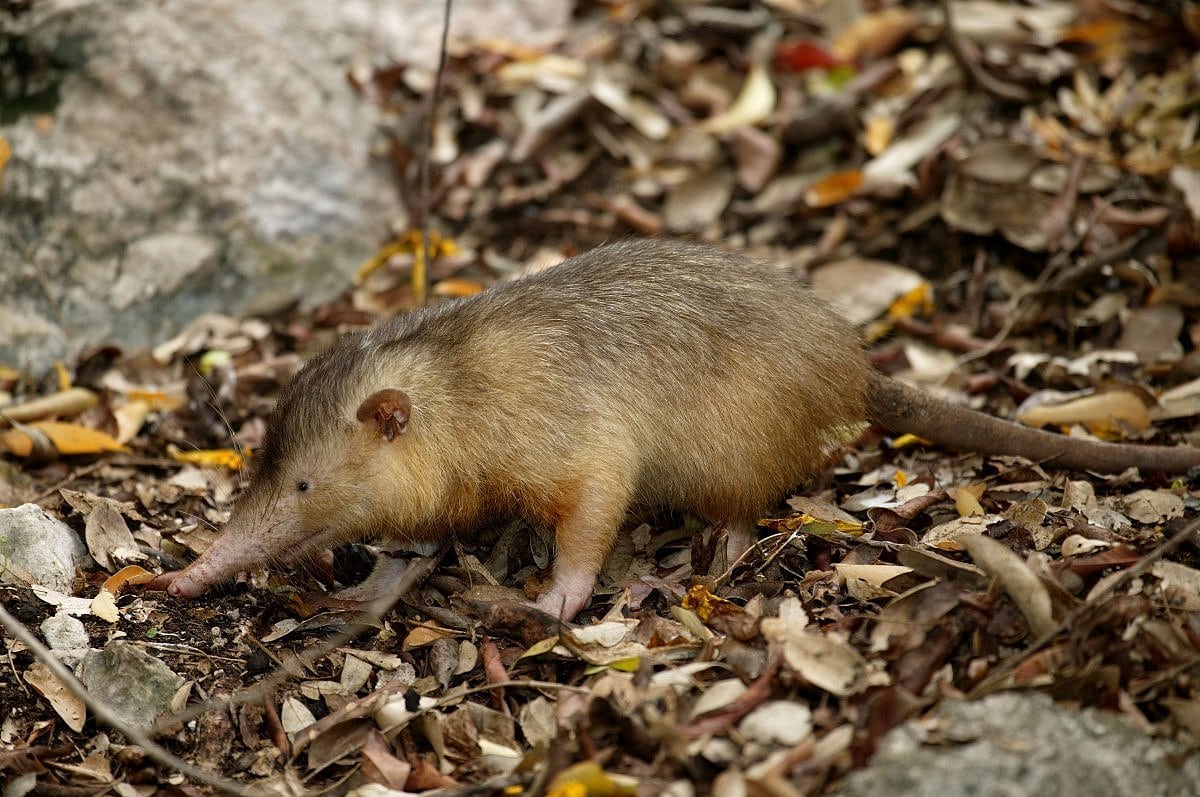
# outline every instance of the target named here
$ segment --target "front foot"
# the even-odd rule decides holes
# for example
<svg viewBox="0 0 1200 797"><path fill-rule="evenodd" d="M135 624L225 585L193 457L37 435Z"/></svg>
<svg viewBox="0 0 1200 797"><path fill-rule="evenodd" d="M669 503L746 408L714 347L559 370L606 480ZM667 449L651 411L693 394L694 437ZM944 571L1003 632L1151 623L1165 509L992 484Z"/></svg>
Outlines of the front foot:
<svg viewBox="0 0 1200 797"><path fill-rule="evenodd" d="M183 570L171 571L160 574L144 586L147 591L165 591L171 596L177 598L195 598L204 591L204 586L193 580L187 568Z"/></svg>

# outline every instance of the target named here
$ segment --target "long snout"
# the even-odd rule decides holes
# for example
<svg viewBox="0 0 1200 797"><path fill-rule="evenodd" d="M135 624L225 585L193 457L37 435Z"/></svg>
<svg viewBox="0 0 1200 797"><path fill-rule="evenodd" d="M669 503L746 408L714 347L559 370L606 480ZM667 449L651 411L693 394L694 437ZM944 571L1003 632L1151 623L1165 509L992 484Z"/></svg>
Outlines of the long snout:
<svg viewBox="0 0 1200 797"><path fill-rule="evenodd" d="M179 598L194 598L219 583L231 579L243 570L249 569L257 561L263 561L241 539L227 531L216 538L208 550L183 570L166 572L146 585L149 590L165 590L169 595Z"/></svg>

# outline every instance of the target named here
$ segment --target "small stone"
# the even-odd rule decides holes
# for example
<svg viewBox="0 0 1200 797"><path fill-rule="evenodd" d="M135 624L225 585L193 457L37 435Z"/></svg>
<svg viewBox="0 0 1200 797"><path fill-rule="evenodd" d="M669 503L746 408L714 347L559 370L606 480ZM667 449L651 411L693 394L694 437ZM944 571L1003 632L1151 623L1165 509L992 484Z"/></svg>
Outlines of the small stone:
<svg viewBox="0 0 1200 797"><path fill-rule="evenodd" d="M53 650L75 650L87 648L89 644L89 639L83 623L76 618L68 614L60 612L43 621L40 628L47 645Z"/></svg>

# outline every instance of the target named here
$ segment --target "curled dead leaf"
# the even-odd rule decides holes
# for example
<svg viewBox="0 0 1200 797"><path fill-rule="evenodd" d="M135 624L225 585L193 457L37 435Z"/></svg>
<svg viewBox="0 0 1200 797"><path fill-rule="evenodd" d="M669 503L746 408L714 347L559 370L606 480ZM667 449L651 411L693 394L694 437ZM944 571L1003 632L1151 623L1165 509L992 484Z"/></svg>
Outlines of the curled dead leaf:
<svg viewBox="0 0 1200 797"><path fill-rule="evenodd" d="M1015 553L1001 543L981 534L963 536L962 543L976 564L990 575L996 578L1025 618L1033 635L1040 636L1054 628L1051 599L1047 590L1033 570Z"/></svg>
<svg viewBox="0 0 1200 797"><path fill-rule="evenodd" d="M37 421L0 433L0 445L18 457L29 457L48 443L53 454L64 455L82 455L112 452L125 452L129 450L108 434L76 424L53 421Z"/></svg>
<svg viewBox="0 0 1200 797"><path fill-rule="evenodd" d="M755 125L763 121L774 111L776 103L776 89L766 69L757 64L752 66L738 95L728 109L700 124L700 128L706 132L717 134L733 131L741 127Z"/></svg>
<svg viewBox="0 0 1200 797"><path fill-rule="evenodd" d="M97 394L85 388L71 387L53 394L36 398L19 404L12 404L0 407L0 425L7 421L24 423L52 417L68 417L76 415L96 405L100 399Z"/></svg>
<svg viewBox="0 0 1200 797"><path fill-rule="evenodd" d="M986 484L978 483L966 487L954 488L948 492L955 501L956 509L960 517L984 516L986 513L979 501L986 489Z"/></svg>
<svg viewBox="0 0 1200 797"><path fill-rule="evenodd" d="M137 565L129 565L122 568L110 577L102 584L101 588L115 595L120 593L123 588L128 585L140 585L148 583L154 579L156 575Z"/></svg>
<svg viewBox="0 0 1200 797"><path fill-rule="evenodd" d="M691 587L682 602L683 608L694 611L701 620L707 621L717 614L731 612L740 612L742 608L731 602L713 594L704 585L698 584Z"/></svg>
<svg viewBox="0 0 1200 797"><path fill-rule="evenodd" d="M1032 397L1019 408L1015 418L1026 425L1039 427L1048 425L1067 426L1080 423L1098 435L1119 438L1123 429L1138 431L1148 428L1150 424L1148 408L1139 394L1131 390L1125 390L1118 387L1051 405L1037 402L1037 397Z"/></svg>

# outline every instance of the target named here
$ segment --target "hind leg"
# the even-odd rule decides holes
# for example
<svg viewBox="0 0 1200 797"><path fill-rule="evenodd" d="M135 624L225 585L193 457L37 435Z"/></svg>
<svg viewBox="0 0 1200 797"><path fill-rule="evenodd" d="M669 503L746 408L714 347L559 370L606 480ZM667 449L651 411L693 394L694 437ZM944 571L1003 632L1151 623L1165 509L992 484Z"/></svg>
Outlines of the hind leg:
<svg viewBox="0 0 1200 797"><path fill-rule="evenodd" d="M566 621L571 620L588 602L593 594L595 582L605 559L611 550L627 508L627 501L622 490L591 488L583 493L573 507L561 517L556 527L556 553L552 570L552 582L550 588L537 598L537 607Z"/></svg>

